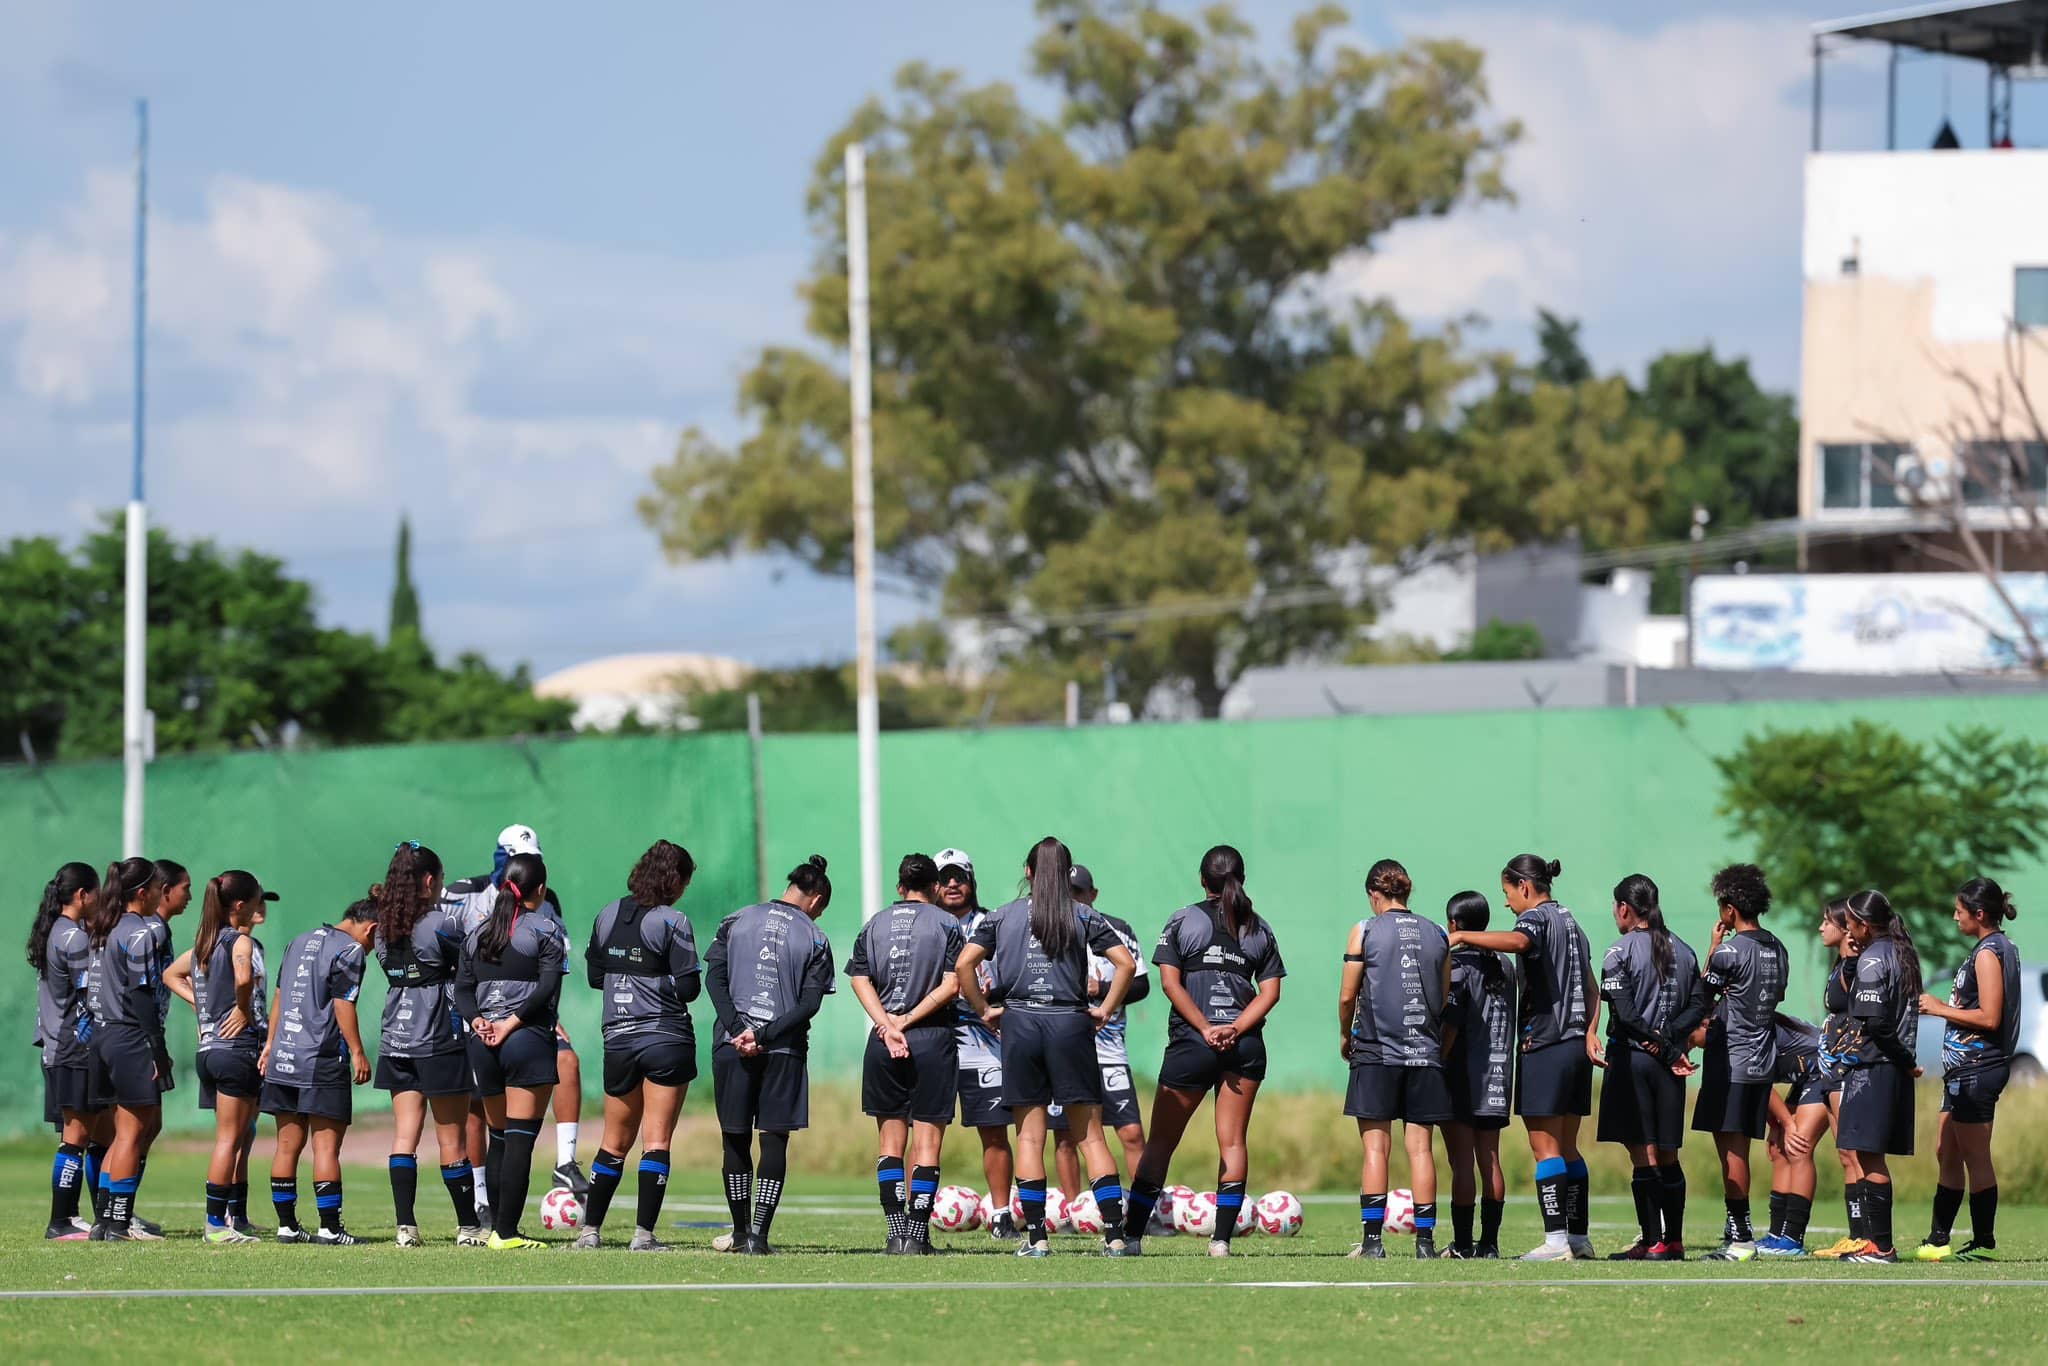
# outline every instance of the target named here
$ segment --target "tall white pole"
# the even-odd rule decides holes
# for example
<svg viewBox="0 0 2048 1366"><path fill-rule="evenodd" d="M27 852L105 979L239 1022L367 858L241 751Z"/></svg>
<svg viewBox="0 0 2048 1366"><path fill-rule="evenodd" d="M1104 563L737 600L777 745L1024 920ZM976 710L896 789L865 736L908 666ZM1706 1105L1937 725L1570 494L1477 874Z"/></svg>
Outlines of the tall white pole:
<svg viewBox="0 0 2048 1366"><path fill-rule="evenodd" d="M122 837L123 856L136 857L144 853L145 769L147 760L146 661L147 547L144 493L147 179L148 113L146 100L137 100L136 218L134 276L134 351L133 442L131 494L126 513L125 620L123 718L124 791Z"/></svg>
<svg viewBox="0 0 2048 1366"><path fill-rule="evenodd" d="M874 591L874 515L866 191L864 146L853 142L845 150L849 292L851 430L857 654L857 740L863 921L873 916L882 906L882 864L879 779L879 721Z"/></svg>

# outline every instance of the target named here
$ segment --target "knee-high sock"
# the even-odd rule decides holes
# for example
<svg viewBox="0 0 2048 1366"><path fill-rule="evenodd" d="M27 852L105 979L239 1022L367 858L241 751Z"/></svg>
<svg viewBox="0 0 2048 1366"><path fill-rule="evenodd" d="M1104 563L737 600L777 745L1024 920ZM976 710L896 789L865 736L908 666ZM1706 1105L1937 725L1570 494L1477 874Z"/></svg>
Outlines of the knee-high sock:
<svg viewBox="0 0 2048 1366"><path fill-rule="evenodd" d="M85 1175L85 1160L83 1146L61 1142L56 1151L52 1171L52 1200L50 1221L52 1225L64 1224L77 1215L80 1207L80 1191Z"/></svg>
<svg viewBox="0 0 2048 1366"><path fill-rule="evenodd" d="M928 1241L932 1211L939 1185L940 1169L937 1165L917 1166L911 1168L907 1220L909 1237L921 1241Z"/></svg>
<svg viewBox="0 0 2048 1366"><path fill-rule="evenodd" d="M1964 1203L1964 1191L1960 1188L1938 1184L1934 1195L1933 1206L1933 1216L1927 1241L1935 1245L1947 1245L1950 1241L1954 1222Z"/></svg>
<svg viewBox="0 0 2048 1366"><path fill-rule="evenodd" d="M500 1238L516 1237L530 1187L533 1153L541 1122L537 1119L508 1120L503 1131L502 1155L498 1172L493 1182L495 1230Z"/></svg>
<svg viewBox="0 0 2048 1366"><path fill-rule="evenodd" d="M907 1220L905 1212L905 1170L903 1157L884 1154L877 1159L876 1176L879 1203L884 1216L888 1234L892 1239L907 1236Z"/></svg>
<svg viewBox="0 0 2048 1366"><path fill-rule="evenodd" d="M417 1161L415 1155L394 1153L389 1156L388 1163L389 1178L393 1196L396 1223L400 1225L413 1225L417 1223L415 1208L417 1189Z"/></svg>
<svg viewBox="0 0 2048 1366"><path fill-rule="evenodd" d="M1535 1176L1543 1227L1546 1235L1564 1235L1567 1229L1566 1191L1566 1162L1561 1158L1546 1158L1537 1163Z"/></svg>
<svg viewBox="0 0 2048 1366"><path fill-rule="evenodd" d="M760 1157L755 1183L752 1233L763 1241L768 1237L786 1177L788 1134L763 1132L759 1135Z"/></svg>
<svg viewBox="0 0 2048 1366"><path fill-rule="evenodd" d="M459 1228L472 1226L476 1219L476 1191L473 1171L467 1159L441 1168L441 1174L453 1204Z"/></svg>
<svg viewBox="0 0 2048 1366"><path fill-rule="evenodd" d="M1565 1167L1565 1189L1567 1229L1570 1236L1583 1237L1589 1233L1589 1168L1582 1158L1567 1160Z"/></svg>
<svg viewBox="0 0 2048 1366"><path fill-rule="evenodd" d="M601 1148L594 1157L589 1176L591 1189L585 1203L584 1226L590 1229L601 1229L623 1176L624 1156Z"/></svg>
<svg viewBox="0 0 2048 1366"><path fill-rule="evenodd" d="M1134 1177L1125 1204L1123 1233L1126 1238L1143 1238L1162 1192L1162 1187L1159 1183Z"/></svg>
<svg viewBox="0 0 2048 1366"><path fill-rule="evenodd" d="M1641 1240L1645 1245L1654 1244L1662 1238L1660 1203L1661 1184L1655 1166L1637 1166L1632 1169L1630 1186Z"/></svg>
<svg viewBox="0 0 2048 1366"><path fill-rule="evenodd" d="M342 1228L343 1182L339 1181L315 1181L315 1188L317 1213L322 1229L332 1232L339 1232Z"/></svg>
<svg viewBox="0 0 2048 1366"><path fill-rule="evenodd" d="M249 1183L245 1180L229 1184L228 1223L233 1224L248 1222L248 1201Z"/></svg>
<svg viewBox="0 0 2048 1366"><path fill-rule="evenodd" d="M1504 1213L1505 1200L1496 1200L1483 1196L1480 1202L1480 1242L1490 1246L1497 1244L1500 1224Z"/></svg>
<svg viewBox="0 0 2048 1366"><path fill-rule="evenodd" d="M1112 1174L1091 1182L1091 1190L1101 1215L1105 1236L1113 1238L1121 1235L1125 1219L1123 1190L1116 1175ZM929 1168L936 1180L938 1168Z"/></svg>
<svg viewBox="0 0 2048 1366"><path fill-rule="evenodd" d="M1981 1190L1970 1192L1969 1199L1972 1221L1972 1241L1981 1247L1991 1248L1996 1246L1995 1223L1998 1201L1998 1187L1994 1184Z"/></svg>
<svg viewBox="0 0 2048 1366"><path fill-rule="evenodd" d="M1802 1244L1809 1224L1812 1210L1812 1201L1810 1197L1788 1194L1786 1200L1783 1236Z"/></svg>
<svg viewBox="0 0 2048 1366"><path fill-rule="evenodd" d="M1247 1185L1246 1181L1220 1182L1217 1197L1218 1206L1215 1239L1228 1243L1234 1238L1238 1216L1244 1205Z"/></svg>
<svg viewBox="0 0 2048 1366"><path fill-rule="evenodd" d="M300 1227L297 1215L298 1186L295 1178L282 1179L273 1177L270 1183L272 1201L280 1229L296 1229Z"/></svg>
<svg viewBox="0 0 2048 1366"><path fill-rule="evenodd" d="M103 1216L105 1186L103 1180L103 1168L108 1149L107 1145L93 1142L86 1145L86 1170L87 1188L96 1221Z"/></svg>
<svg viewBox="0 0 2048 1366"><path fill-rule="evenodd" d="M1673 1163L1658 1168L1660 1183L1660 1209L1662 1230L1661 1241L1674 1246L1682 1245L1685 1207L1687 1199L1687 1182L1682 1166Z"/></svg>
<svg viewBox="0 0 2048 1366"><path fill-rule="evenodd" d="M1046 1203L1047 1180L1042 1177L1035 1180L1019 1178L1017 1182L1018 1200L1022 1207L1027 1241L1034 1242L1044 1241L1047 1236L1045 1212Z"/></svg>
<svg viewBox="0 0 2048 1366"><path fill-rule="evenodd" d="M753 1166L750 1133L724 1132L722 1169L728 1205L735 1239L746 1235L751 1225Z"/></svg>
<svg viewBox="0 0 2048 1366"><path fill-rule="evenodd" d="M658 1226L670 1170L670 1154L668 1150L643 1151L638 1170L636 1228L652 1233Z"/></svg>
<svg viewBox="0 0 2048 1366"><path fill-rule="evenodd" d="M1879 1183L1866 1181L1865 1186L1865 1218L1868 1229L1867 1237L1881 1251L1893 1249L1893 1189L1890 1182Z"/></svg>
<svg viewBox="0 0 2048 1366"><path fill-rule="evenodd" d="M205 1221L208 1228L225 1228L228 1222L228 1207L230 1188L226 1185L208 1181L205 1185Z"/></svg>
<svg viewBox="0 0 2048 1366"><path fill-rule="evenodd" d="M1387 1199L1386 1192L1360 1194L1360 1204L1362 1241L1368 1244L1379 1242L1383 1239Z"/></svg>
<svg viewBox="0 0 2048 1366"><path fill-rule="evenodd" d="M1868 1187L1866 1182L1859 1180L1845 1183L1844 1193L1846 1213L1849 1226L1849 1235L1852 1239L1863 1240L1868 1238L1868 1228L1865 1204L1865 1197Z"/></svg>
<svg viewBox="0 0 2048 1366"><path fill-rule="evenodd" d="M1454 1230L1454 1246L1461 1250L1469 1249L1472 1245L1472 1239L1475 1205L1471 1203L1461 1204L1454 1201L1452 1207Z"/></svg>
<svg viewBox="0 0 2048 1366"><path fill-rule="evenodd" d="M483 1176L483 1203L488 1210L495 1211L500 1201L502 1187L501 1178L506 1141L505 1131L501 1129L487 1129L486 1160ZM494 1226L496 1222L494 1212L491 1219Z"/></svg>
<svg viewBox="0 0 2048 1366"><path fill-rule="evenodd" d="M1769 1212L1768 1235L1773 1236L1783 1236L1789 1193L1774 1191L1769 1195Z"/></svg>

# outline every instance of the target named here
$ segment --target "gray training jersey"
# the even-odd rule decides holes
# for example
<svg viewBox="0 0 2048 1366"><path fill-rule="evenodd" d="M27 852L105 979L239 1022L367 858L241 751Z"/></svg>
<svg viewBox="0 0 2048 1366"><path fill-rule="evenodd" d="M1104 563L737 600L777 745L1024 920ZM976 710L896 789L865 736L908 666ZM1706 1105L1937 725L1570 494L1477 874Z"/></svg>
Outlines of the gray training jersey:
<svg viewBox="0 0 2048 1366"><path fill-rule="evenodd" d="M1445 1021L1457 1030L1446 1066L1446 1080L1463 1113L1476 1117L1507 1117L1510 1107L1516 1032L1516 958L1476 948L1460 948L1452 953L1452 979Z"/></svg>
<svg viewBox="0 0 2048 1366"><path fill-rule="evenodd" d="M1949 1004L1970 1011L1980 1008L1978 957L1988 952L1996 958L2004 987L2000 1024L1988 1031L1945 1021L1943 1044L1943 1076L1960 1076L2009 1064L2017 1047L2020 1023L2020 960L2018 950L2004 933L1995 931L1978 941L1955 972Z"/></svg>
<svg viewBox="0 0 2048 1366"><path fill-rule="evenodd" d="M1287 975L1275 938L1266 920L1255 918L1240 938L1232 936L1215 901L1204 901L1178 909L1168 920L1154 949L1153 964L1174 967L1181 972L1185 989L1211 1025L1232 1024L1257 995L1261 983ZM1192 1036L1194 1031L1176 1010L1169 1016L1168 1037Z"/></svg>
<svg viewBox="0 0 2048 1366"><path fill-rule="evenodd" d="M953 973L966 940L956 919L944 910L925 902L897 902L871 918L857 935L844 971L848 977L865 977L871 981L887 1014L901 1016L944 983L945 976ZM911 1026L913 1030L946 1031L952 1026L948 1010L940 1009Z"/></svg>
<svg viewBox="0 0 2048 1366"><path fill-rule="evenodd" d="M1912 1052L1916 1042L1918 998L1905 963L1900 959L1895 942L1881 938L1864 947L1855 959L1856 971L1850 1013L1863 1022L1872 1041L1889 1034L1907 1054ZM1890 1061L1875 1046L1854 1065L1873 1066Z"/></svg>
<svg viewBox="0 0 2048 1366"><path fill-rule="evenodd" d="M730 1002L737 1015L757 1026L765 1025L795 1010L807 985L817 985L828 995L833 991L834 957L827 937L804 912L785 902L772 901L740 909L720 924L712 950L725 961ZM807 1051L809 1023L767 1050L779 1054L800 1054ZM730 1037L721 1021L714 1030L714 1046L729 1043Z"/></svg>
<svg viewBox="0 0 2048 1366"><path fill-rule="evenodd" d="M1450 953L1446 933L1440 926L1404 909L1376 914L1359 923L1363 973L1353 1016L1351 1063L1397 1067L1441 1067L1443 1062L1442 1024L1445 1002L1445 965Z"/></svg>
<svg viewBox="0 0 2048 1366"><path fill-rule="evenodd" d="M159 1032L159 1021L154 1011L154 993L159 974L157 939L151 923L163 923L154 917L145 918L132 912L123 913L102 947L95 953L89 966L87 991L88 1007L95 1030L119 1025L138 1028L152 1034ZM148 990L151 1009L147 1016L138 1016L134 991Z"/></svg>
<svg viewBox="0 0 2048 1366"><path fill-rule="evenodd" d="M1512 929L1530 938L1531 947L1523 956L1523 987L1520 1000L1521 1050L1526 1053L1563 1042L1584 1039L1591 1014L1588 979L1592 970L1589 942L1569 910L1553 899L1520 913Z"/></svg>
<svg viewBox="0 0 2048 1366"><path fill-rule="evenodd" d="M1695 952L1674 934L1667 937L1672 957L1671 969L1660 978L1655 966L1652 936L1648 930L1635 930L1625 935L1605 952L1601 976L1601 998L1610 1004L1610 1038L1626 1037L1630 1046L1647 1053L1649 1041L1640 1035L1662 1036L1675 1016L1687 1001L1700 974ZM1625 1014L1633 1022L1627 1030L1618 1029Z"/></svg>
<svg viewBox="0 0 2048 1366"><path fill-rule="evenodd" d="M342 1085L348 1082L347 1047L335 1017L335 1002L357 1000L366 962L364 950L353 938L331 925L323 925L294 938L283 957L277 985L277 1029L264 1080L286 1086Z"/></svg>
<svg viewBox="0 0 2048 1366"><path fill-rule="evenodd" d="M93 956L87 931L77 920L61 916L53 922L47 941L38 986L38 1035L44 1065L54 1067L84 1066L90 1054L91 1021L86 1009L87 982Z"/></svg>
<svg viewBox="0 0 2048 1366"><path fill-rule="evenodd" d="M157 1005L157 1026L160 1034L167 1030L172 995L165 979L165 973L176 957L172 934L168 921L160 917L149 917L157 956L154 976Z"/></svg>
<svg viewBox="0 0 2048 1366"><path fill-rule="evenodd" d="M523 1026L552 1031L555 1027L567 949L561 920L545 914L521 911L514 917L508 942L495 963L484 960L479 950L484 923L467 931L457 969L458 998L465 984L474 994L477 1015L491 1022L517 1016Z"/></svg>
<svg viewBox="0 0 2048 1366"><path fill-rule="evenodd" d="M1066 952L1056 956L1046 951L1030 928L1031 902L1022 897L988 912L976 929L971 942L981 946L991 959L995 985L989 999L1008 1008L1049 1011L1086 1011L1090 1005L1088 994L1088 959L1091 952L1105 956L1111 948L1121 948L1121 941L1103 916L1078 901L1072 904L1077 933Z"/></svg>
<svg viewBox="0 0 2048 1366"><path fill-rule="evenodd" d="M687 1004L698 992L702 970L691 923L683 912L671 906L643 908L629 898L612 901L599 912L585 956L586 978L603 992L603 1035L608 1044L616 1041L664 1038L694 1043L694 1029Z"/></svg>
<svg viewBox="0 0 2048 1366"><path fill-rule="evenodd" d="M378 931L373 949L387 982L380 1031L380 1055L405 1058L419 1058L464 1052L463 1026L453 1005L452 986L459 963L462 938L457 916L445 903L426 909L415 922L405 943L393 946Z"/></svg>
<svg viewBox="0 0 2048 1366"><path fill-rule="evenodd" d="M268 1019L266 970L261 944L233 926L221 928L207 962L201 962L195 948L191 970L200 1052L225 1051L259 1055L266 1039ZM219 1037L219 1028L238 1002L233 957L236 943L247 936L251 946L252 991L251 1014L242 1031L229 1040Z"/></svg>
<svg viewBox="0 0 2048 1366"><path fill-rule="evenodd" d="M1777 1073L1775 1016L1787 987L1788 955L1781 942L1767 931L1761 929L1731 934L1710 954L1702 979L1720 998L1708 1029L1707 1050L1725 1050L1731 1081L1739 1083L1770 1083Z"/></svg>
<svg viewBox="0 0 2048 1366"><path fill-rule="evenodd" d="M1128 1065L1128 1007L1121 1007L1096 1033L1096 1052L1099 1065L1112 1066ZM1128 923L1115 916L1100 912L1133 958L1135 967L1130 993L1138 992L1140 980L1147 977L1147 962L1136 937ZM1091 951L1089 958L1090 983L1100 983L1105 992L1114 976L1114 965L1107 959Z"/></svg>

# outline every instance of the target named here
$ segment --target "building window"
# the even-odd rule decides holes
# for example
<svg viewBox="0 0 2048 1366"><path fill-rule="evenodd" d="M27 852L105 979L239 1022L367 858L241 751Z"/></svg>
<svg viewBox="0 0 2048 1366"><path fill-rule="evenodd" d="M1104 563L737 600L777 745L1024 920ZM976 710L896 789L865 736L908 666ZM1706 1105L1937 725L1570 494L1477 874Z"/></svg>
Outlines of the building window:
<svg viewBox="0 0 2048 1366"><path fill-rule="evenodd" d="M1822 507L1832 509L1858 508L1864 505L1863 471L1864 447L1860 445L1826 444L1821 447L1822 481Z"/></svg>
<svg viewBox="0 0 2048 1366"><path fill-rule="evenodd" d="M1828 510L1895 509L1908 505L1909 500L1897 482L1901 461L1912 452L1909 446L1887 443L1828 443L1820 446L1821 509Z"/></svg>
<svg viewBox="0 0 2048 1366"><path fill-rule="evenodd" d="M2048 326L2048 267L2036 266L2023 266L2015 268L2014 321L2022 328Z"/></svg>
<svg viewBox="0 0 2048 1366"><path fill-rule="evenodd" d="M1904 457L1910 454L1910 447L1894 444L1875 444L1866 448L1868 468L1867 485L1869 492L1868 506L1872 508L1899 508L1907 505L1910 500L1898 480L1904 472L1902 465Z"/></svg>
<svg viewBox="0 0 2048 1366"><path fill-rule="evenodd" d="M2048 447L2038 442L1979 442L1969 446L1963 465L1963 500L1969 506L2002 506L2017 499L2022 492L2030 493L2037 502L2048 492Z"/></svg>

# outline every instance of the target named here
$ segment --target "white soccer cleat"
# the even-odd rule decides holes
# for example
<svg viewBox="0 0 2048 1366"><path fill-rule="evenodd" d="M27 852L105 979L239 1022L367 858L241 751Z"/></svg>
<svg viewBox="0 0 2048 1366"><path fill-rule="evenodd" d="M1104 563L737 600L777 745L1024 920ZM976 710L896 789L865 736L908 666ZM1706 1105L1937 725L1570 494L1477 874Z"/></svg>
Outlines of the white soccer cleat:
<svg viewBox="0 0 2048 1366"><path fill-rule="evenodd" d="M476 1225L468 1225L459 1227L455 1240L457 1247L483 1247L488 1245L489 1232L486 1228Z"/></svg>
<svg viewBox="0 0 2048 1366"><path fill-rule="evenodd" d="M726 1253L735 1251L739 1244L738 1236L731 1233L722 1233L715 1236L711 1242L711 1249L715 1252Z"/></svg>
<svg viewBox="0 0 2048 1366"><path fill-rule="evenodd" d="M1523 1255L1518 1260L1532 1262L1559 1262L1572 1260L1574 1255L1568 1243L1554 1243L1547 1241Z"/></svg>
<svg viewBox="0 0 2048 1366"><path fill-rule="evenodd" d="M423 1247L424 1243L416 1225L397 1225L396 1230L395 1245L400 1248L416 1248Z"/></svg>
<svg viewBox="0 0 2048 1366"><path fill-rule="evenodd" d="M1212 1239L1208 1244L1207 1255L1212 1258L1223 1258L1231 1256L1231 1242L1221 1239Z"/></svg>

